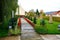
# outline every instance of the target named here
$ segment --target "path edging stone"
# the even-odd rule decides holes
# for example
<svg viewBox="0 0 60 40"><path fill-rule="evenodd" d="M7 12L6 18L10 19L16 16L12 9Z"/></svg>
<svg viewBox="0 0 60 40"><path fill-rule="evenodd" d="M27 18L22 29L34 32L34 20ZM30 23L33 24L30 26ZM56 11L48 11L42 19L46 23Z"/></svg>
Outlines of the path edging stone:
<svg viewBox="0 0 60 40"><path fill-rule="evenodd" d="M24 18L28 23L34 27L36 25L29 20L30 19Z"/></svg>

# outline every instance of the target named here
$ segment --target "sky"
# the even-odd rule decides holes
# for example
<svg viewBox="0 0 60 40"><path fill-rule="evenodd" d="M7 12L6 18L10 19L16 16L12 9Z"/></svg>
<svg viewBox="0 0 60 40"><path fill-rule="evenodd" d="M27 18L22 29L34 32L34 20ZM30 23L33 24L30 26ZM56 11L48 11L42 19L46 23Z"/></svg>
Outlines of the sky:
<svg viewBox="0 0 60 40"><path fill-rule="evenodd" d="M28 12L29 10L34 9L35 12L36 10L37 8L40 12L40 10L44 10L44 12L52 11L56 11L60 10L60 0L18 0L18 5L21 6L24 10Z"/></svg>

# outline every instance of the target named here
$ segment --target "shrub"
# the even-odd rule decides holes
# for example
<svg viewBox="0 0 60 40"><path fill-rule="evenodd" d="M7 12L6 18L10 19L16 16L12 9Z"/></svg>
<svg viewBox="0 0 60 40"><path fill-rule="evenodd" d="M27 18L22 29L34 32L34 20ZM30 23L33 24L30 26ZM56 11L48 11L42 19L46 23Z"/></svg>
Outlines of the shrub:
<svg viewBox="0 0 60 40"><path fill-rule="evenodd" d="M53 17L54 22L55 21L60 22L60 17Z"/></svg>
<svg viewBox="0 0 60 40"><path fill-rule="evenodd" d="M34 22L36 25L36 17L34 17Z"/></svg>
<svg viewBox="0 0 60 40"><path fill-rule="evenodd" d="M0 37L4 37L8 36L8 31L9 30L5 29L0 28Z"/></svg>
<svg viewBox="0 0 60 40"><path fill-rule="evenodd" d="M35 25L35 31L40 34L44 34L47 33L47 28L40 25Z"/></svg>
<svg viewBox="0 0 60 40"><path fill-rule="evenodd" d="M31 16L31 20L32 22L32 18Z"/></svg>
<svg viewBox="0 0 60 40"><path fill-rule="evenodd" d="M45 23L45 20L43 19L41 20L40 21L40 25L43 25L44 27Z"/></svg>
<svg viewBox="0 0 60 40"><path fill-rule="evenodd" d="M14 30L12 29L9 30L9 32L13 35L17 35L21 33L20 29L19 29L17 25Z"/></svg>
<svg viewBox="0 0 60 40"><path fill-rule="evenodd" d="M53 21L55 21L60 22L60 17L52 17ZM49 16L45 16L44 19L49 20Z"/></svg>

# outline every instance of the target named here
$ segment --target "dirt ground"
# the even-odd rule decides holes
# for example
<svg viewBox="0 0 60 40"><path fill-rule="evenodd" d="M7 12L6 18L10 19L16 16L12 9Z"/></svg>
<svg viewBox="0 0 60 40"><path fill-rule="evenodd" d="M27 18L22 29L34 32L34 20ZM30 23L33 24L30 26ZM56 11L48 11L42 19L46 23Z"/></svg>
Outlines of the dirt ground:
<svg viewBox="0 0 60 40"><path fill-rule="evenodd" d="M6 37L0 38L0 40L20 40L20 36L8 36L10 37Z"/></svg>

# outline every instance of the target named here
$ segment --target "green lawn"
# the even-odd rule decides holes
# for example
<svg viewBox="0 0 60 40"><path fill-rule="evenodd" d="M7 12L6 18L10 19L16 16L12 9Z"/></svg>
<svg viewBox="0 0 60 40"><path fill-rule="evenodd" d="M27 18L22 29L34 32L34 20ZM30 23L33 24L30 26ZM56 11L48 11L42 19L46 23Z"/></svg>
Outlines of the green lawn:
<svg viewBox="0 0 60 40"><path fill-rule="evenodd" d="M8 35L8 29L4 29L2 25L0 25L0 37L4 37Z"/></svg>
<svg viewBox="0 0 60 40"><path fill-rule="evenodd" d="M37 33L42 33L42 34L46 33L49 34L60 34L60 30L58 30L58 24L60 24L59 22L52 21L54 22L51 24L47 21L49 20L45 20L45 26L41 26L40 23L40 19L37 19L37 24L35 25L35 29Z"/></svg>
<svg viewBox="0 0 60 40"><path fill-rule="evenodd" d="M4 26L5 24L4 25L0 24L0 37L3 37L8 36L8 29Z"/></svg>

